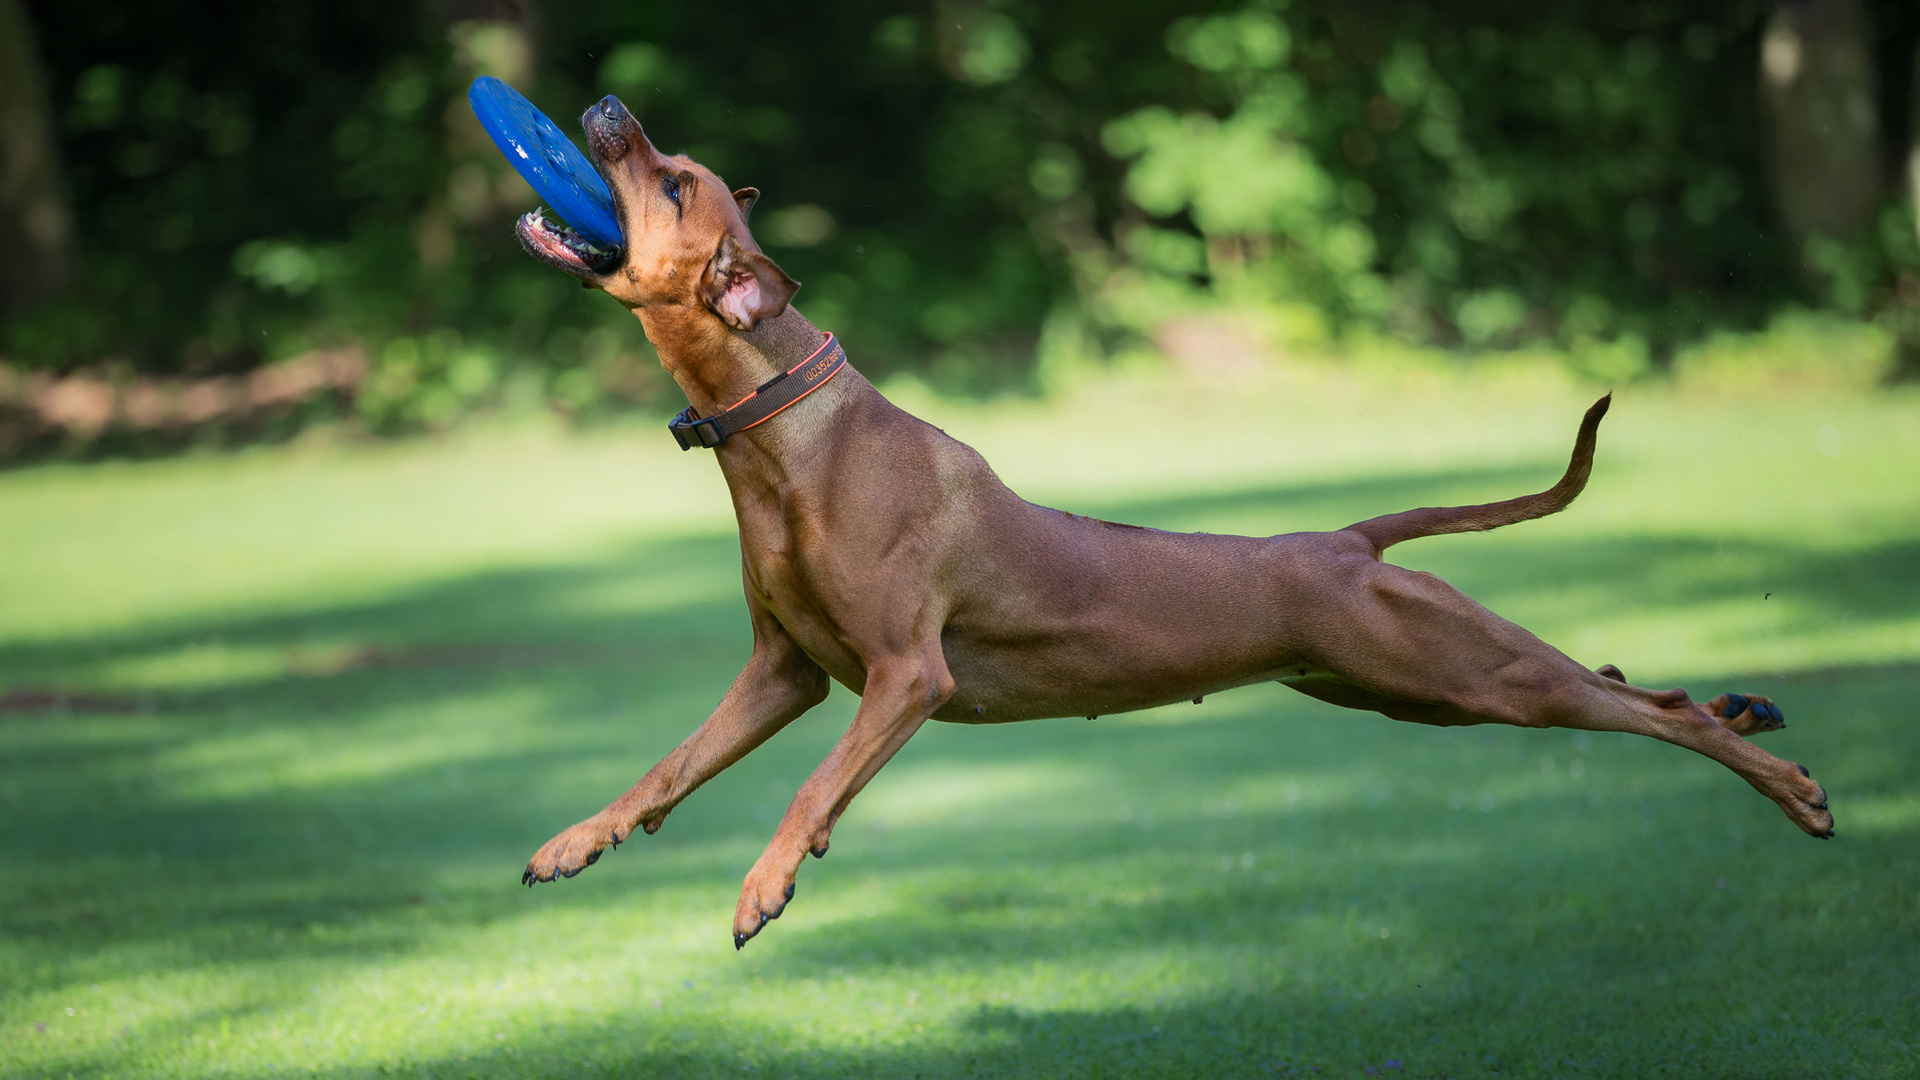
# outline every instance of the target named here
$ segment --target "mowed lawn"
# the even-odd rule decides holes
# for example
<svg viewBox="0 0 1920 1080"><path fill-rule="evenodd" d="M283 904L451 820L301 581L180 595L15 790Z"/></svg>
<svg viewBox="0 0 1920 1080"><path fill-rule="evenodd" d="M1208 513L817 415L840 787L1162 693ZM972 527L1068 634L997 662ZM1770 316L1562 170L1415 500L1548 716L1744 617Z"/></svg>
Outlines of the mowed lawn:
<svg viewBox="0 0 1920 1080"><path fill-rule="evenodd" d="M706 716L749 650L731 515L711 457L679 453L654 421L584 434L492 425L402 445L305 444L164 461L14 469L0 482L0 1076L1007 1077L1884 1077L1920 1075L1920 394L1626 387L1616 398L1589 493L1557 519L1394 549L1589 665L1614 662L1642 685L1771 694L1790 723L1761 744L1810 768L1831 794L1838 838L1811 840L1731 772L1676 747L1626 736L1400 724L1263 685L1149 713L982 728L928 725L853 806L783 917L737 954L728 935L738 887L789 800L847 723L855 700L845 689L581 878L526 890L518 875L537 845L621 792ZM1134 376L1043 403L908 403L984 451L1016 491L1079 512L1165 528L1264 533L1328 527L1411 505L1485 501L1545 487L1561 470L1589 390L1541 375L1294 374L1249 384Z"/></svg>

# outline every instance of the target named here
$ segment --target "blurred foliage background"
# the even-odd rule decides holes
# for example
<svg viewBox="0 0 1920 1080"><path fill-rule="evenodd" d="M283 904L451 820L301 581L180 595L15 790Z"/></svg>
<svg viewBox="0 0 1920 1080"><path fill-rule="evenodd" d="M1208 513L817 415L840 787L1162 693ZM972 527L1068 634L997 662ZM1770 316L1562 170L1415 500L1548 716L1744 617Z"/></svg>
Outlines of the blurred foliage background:
<svg viewBox="0 0 1920 1080"><path fill-rule="evenodd" d="M1048 365L1095 364L1140 348L1233 350L1193 325L1236 325L1270 349L1336 349L1378 341L1471 353L1533 348L1608 381L1657 376L1688 344L1820 313L1873 328L1894 378L1920 367L1920 247L1915 237L1918 8L1907 0L1770 0L1424 4L1398 0L842 3L822 7L741 0L725 8L489 0L190 0L163 6L84 0L0 0L1 411L60 408L101 430L138 413L131 386L159 387L145 414L174 424L267 401L292 419L342 411L377 431L440 426L478 407L539 402L585 418L672 394L633 318L519 255L509 223L535 203L468 113L463 90L478 73L502 76L563 124L606 92L620 94L658 142L764 191L755 234L804 288L796 302L876 376L911 372L943 389L975 393L1036 385ZM278 361L353 356L318 375L260 380ZM227 396L185 406L193 381L212 379ZM34 444L19 422L0 452Z"/></svg>

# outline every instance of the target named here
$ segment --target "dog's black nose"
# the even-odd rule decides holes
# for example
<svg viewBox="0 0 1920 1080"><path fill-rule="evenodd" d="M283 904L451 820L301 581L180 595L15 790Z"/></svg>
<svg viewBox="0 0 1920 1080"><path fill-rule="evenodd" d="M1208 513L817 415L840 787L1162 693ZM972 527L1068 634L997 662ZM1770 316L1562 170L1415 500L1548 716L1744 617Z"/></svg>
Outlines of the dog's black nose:
<svg viewBox="0 0 1920 1080"><path fill-rule="evenodd" d="M626 112L622 103L614 95L607 95L598 103L597 107L601 113L610 118L617 118Z"/></svg>

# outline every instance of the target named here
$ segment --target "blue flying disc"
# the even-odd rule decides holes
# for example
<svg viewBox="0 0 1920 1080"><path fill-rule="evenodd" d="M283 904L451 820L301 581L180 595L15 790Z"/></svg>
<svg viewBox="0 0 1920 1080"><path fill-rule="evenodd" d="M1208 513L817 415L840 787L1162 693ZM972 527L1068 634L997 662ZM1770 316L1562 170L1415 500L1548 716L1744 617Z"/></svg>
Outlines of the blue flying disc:
<svg viewBox="0 0 1920 1080"><path fill-rule="evenodd" d="M506 158L549 207L585 238L600 247L621 248L623 236L613 213L610 189L583 153L558 127L519 93L496 77L482 76L471 83L468 98L475 115Z"/></svg>

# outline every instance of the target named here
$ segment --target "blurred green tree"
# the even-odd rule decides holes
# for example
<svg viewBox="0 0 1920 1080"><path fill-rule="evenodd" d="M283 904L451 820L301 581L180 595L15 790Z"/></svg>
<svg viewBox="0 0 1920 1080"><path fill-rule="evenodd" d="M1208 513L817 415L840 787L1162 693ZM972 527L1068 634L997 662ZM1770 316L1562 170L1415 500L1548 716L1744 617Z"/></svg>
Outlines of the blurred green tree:
<svg viewBox="0 0 1920 1080"><path fill-rule="evenodd" d="M0 0L0 312L22 312L59 295L70 279L72 257L72 220L61 170L61 154L55 135L33 26L16 0Z"/></svg>
<svg viewBox="0 0 1920 1080"><path fill-rule="evenodd" d="M1261 305L1302 336L1371 332L1478 350L1549 338L1614 378L1653 368L1681 342L1723 326L1755 326L1786 305L1824 306L1885 320L1920 352L1920 276L1907 176L1920 16L1906 0L1735 0L1727 4L1471 1L1437 7L1404 0L1150 0L1119 6L1082 0L940 0L913 8L862 0L818 8L740 0L718 25L711 11L667 5L540 5L504 0L199 0L161 7L96 0L28 0L75 222L71 287L15 305L0 332L0 356L51 371L103 365L154 373L238 372L307 348L357 342L373 360L357 407L376 426L434 425L502 395L530 395L582 413L665 392L635 321L518 255L509 221L534 203L465 111L464 86L478 72L502 74L563 123L606 91L622 95L657 141L766 191L755 225L770 252L805 285L798 302L877 374L913 368L946 387L983 389L1025 382L1040 338L1110 348L1196 306ZM0 113L20 114L29 35L8 35ZM1845 140L1810 127L1834 109L1866 123ZM1785 35L1799 43L1794 79L1769 76Z"/></svg>
<svg viewBox="0 0 1920 1080"><path fill-rule="evenodd" d="M1107 148L1131 161L1125 189L1149 217L1121 239L1140 270L1183 277L1221 299L1252 290L1258 300L1300 303L1336 325L1381 325L1404 337L1486 347L1551 336L1612 378L1634 376L1716 325L1753 325L1783 304L1827 302L1858 314L1909 253L1866 229L1884 205L1885 171L1864 14L1857 0L1810 0L1773 10L1770 5L1556 4L1523 13L1506 4L1394 5L1334 15L1258 1L1239 11L1175 22L1168 35L1169 51L1192 69L1204 108L1179 116L1159 105L1107 125ZM1114 310L1157 319L1165 304L1139 302L1157 284L1141 274L1120 277ZM1824 35L1817 42L1795 36L1802 23ZM1197 233L1191 256L1174 240Z"/></svg>

